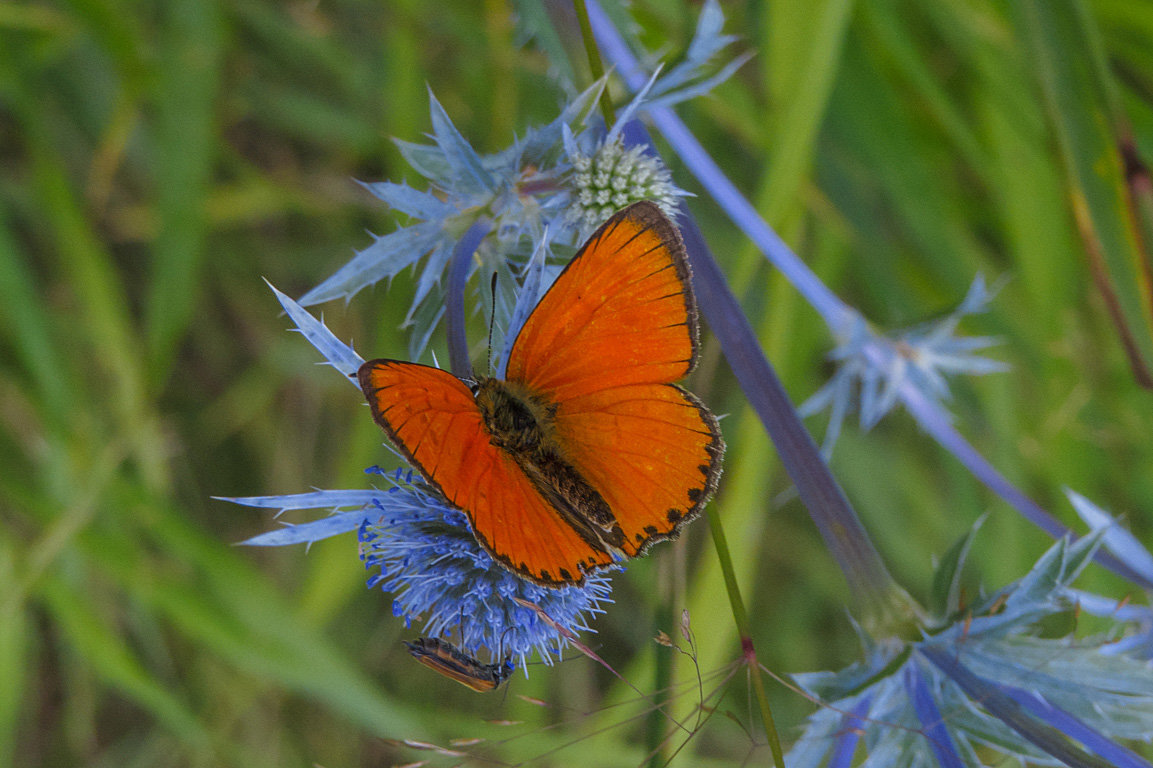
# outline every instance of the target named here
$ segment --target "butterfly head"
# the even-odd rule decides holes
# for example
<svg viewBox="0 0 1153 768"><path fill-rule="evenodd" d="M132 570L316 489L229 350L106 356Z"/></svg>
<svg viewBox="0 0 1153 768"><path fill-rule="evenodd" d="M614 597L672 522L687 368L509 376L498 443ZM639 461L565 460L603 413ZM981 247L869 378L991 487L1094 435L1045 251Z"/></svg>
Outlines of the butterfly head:
<svg viewBox="0 0 1153 768"><path fill-rule="evenodd" d="M553 428L556 412L556 405L537 395L521 384L490 378L479 380L475 394L476 401L493 444L514 454L534 453L545 448L553 441Z"/></svg>

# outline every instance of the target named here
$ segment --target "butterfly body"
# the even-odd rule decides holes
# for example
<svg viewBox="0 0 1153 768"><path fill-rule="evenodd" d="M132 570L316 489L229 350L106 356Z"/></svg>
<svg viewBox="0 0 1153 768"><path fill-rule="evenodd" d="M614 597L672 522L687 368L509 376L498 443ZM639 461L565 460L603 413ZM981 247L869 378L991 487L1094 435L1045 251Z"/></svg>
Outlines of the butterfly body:
<svg viewBox="0 0 1153 768"><path fill-rule="evenodd" d="M448 642L437 638L419 638L413 642L405 642L406 647L418 662L459 683L479 692L493 691L511 676L515 668L510 657L499 663L484 664Z"/></svg>
<svg viewBox="0 0 1153 768"><path fill-rule="evenodd" d="M501 450L514 461L535 489L589 546L623 560L623 534L604 498L567 459L564 445L554 429L558 406L518 382L487 378L478 382L476 400L492 445ZM564 570L557 575L569 581L574 575Z"/></svg>
<svg viewBox="0 0 1153 768"><path fill-rule="evenodd" d="M524 577L550 588L581 583L586 573L644 553L655 542L676 536L683 524L695 517L716 487L724 444L715 418L695 396L673 383L689 372L697 355L697 320L684 247L674 226L653 203L639 202L616 214L588 240L530 314L509 352L506 377L463 381L437 368L392 359L366 362L357 374L376 420L401 452L449 502L467 514L478 541L498 562Z"/></svg>

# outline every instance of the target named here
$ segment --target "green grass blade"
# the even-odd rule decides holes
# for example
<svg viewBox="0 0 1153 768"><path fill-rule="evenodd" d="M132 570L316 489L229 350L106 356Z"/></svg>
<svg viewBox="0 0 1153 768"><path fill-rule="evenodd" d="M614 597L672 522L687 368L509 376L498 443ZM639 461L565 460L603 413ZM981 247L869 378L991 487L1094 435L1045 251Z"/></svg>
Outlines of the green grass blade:
<svg viewBox="0 0 1153 768"><path fill-rule="evenodd" d="M185 744L204 756L210 754L212 739L188 704L175 695L159 680L154 677L141 661L122 641L122 637L85 600L77 584L67 582L64 577L58 575L42 583L41 589L52 617L67 642L89 670L110 687L121 692L162 723Z"/></svg>
<svg viewBox="0 0 1153 768"><path fill-rule="evenodd" d="M146 316L151 381L166 378L178 342L188 330L200 293L195 289L205 250L206 222L205 207L216 147L216 107L224 33L222 16L214 0L179 0L162 5L165 26L157 93L156 166L157 202L160 230L154 245L154 257Z"/></svg>
<svg viewBox="0 0 1153 768"><path fill-rule="evenodd" d="M1021 0L1018 22L1030 48L1033 63L1044 94L1065 167L1073 211L1096 282L1103 294L1130 361L1135 376L1144 386L1153 387L1153 292L1149 283L1153 268L1142 244L1120 154L1112 89L1101 85L1108 77L1100 64L1091 17L1076 0Z"/></svg>
<svg viewBox="0 0 1153 768"><path fill-rule="evenodd" d="M41 298L41 291L22 254L18 250L4 220L0 217L0 303L5 309L0 318L0 335L8 339L31 379L37 403L45 416L57 427L64 418L66 413L66 382L61 373L64 369L55 341L52 336L50 317Z"/></svg>
<svg viewBox="0 0 1153 768"><path fill-rule="evenodd" d="M28 641L26 615L13 603L5 603L0 613L0 679L5 682L0 688L0 767L13 766L18 764L15 758L18 730L27 714L24 704L29 683L32 679L32 667L28 662L27 645ZM0 589L10 590L16 579L15 549L11 541L0 536Z"/></svg>
<svg viewBox="0 0 1153 768"><path fill-rule="evenodd" d="M759 207L768 222L779 225L786 210L796 202L802 185L810 171L817 137L841 60L845 35L852 15L853 0L828 0L815 10L812 3L801 3L806 6L805 15L816 17L809 46L803 53L804 63L799 69L800 78L793 84L776 124L771 147L773 163L764 185L764 194Z"/></svg>

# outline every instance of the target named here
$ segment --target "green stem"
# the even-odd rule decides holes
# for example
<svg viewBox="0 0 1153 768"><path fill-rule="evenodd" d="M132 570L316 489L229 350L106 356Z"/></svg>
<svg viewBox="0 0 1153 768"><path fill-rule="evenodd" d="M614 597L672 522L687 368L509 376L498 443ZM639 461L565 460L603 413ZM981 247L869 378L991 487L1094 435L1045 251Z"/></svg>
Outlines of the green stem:
<svg viewBox="0 0 1153 768"><path fill-rule="evenodd" d="M722 524L714 509L708 508L707 515L715 547L729 597L730 603L745 659L749 667L754 696L761 713L767 739L775 764L784 768L784 760L779 738L772 715L759 665L757 661L751 630L746 611L741 597Z"/></svg>
<svg viewBox="0 0 1153 768"><path fill-rule="evenodd" d="M592 31L585 0L574 0L574 7L579 23L593 81L602 81L605 73L599 50L596 44ZM599 105L607 128L612 128L614 121L614 112L606 85L600 90Z"/></svg>

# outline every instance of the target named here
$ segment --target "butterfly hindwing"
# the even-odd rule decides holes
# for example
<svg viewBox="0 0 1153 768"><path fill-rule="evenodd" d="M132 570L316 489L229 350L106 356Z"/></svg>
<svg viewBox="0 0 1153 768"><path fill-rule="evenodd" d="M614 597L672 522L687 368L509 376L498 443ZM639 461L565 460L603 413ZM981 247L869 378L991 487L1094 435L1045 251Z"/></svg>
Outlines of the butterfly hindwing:
<svg viewBox="0 0 1153 768"><path fill-rule="evenodd" d="M556 417L557 440L563 444L574 466L605 498L625 536L624 554L637 557L654 542L675 536L682 525L695 518L714 490L718 479L723 443L715 417L690 393L672 384L618 386L562 402Z"/></svg>
<svg viewBox="0 0 1153 768"><path fill-rule="evenodd" d="M375 418L393 442L430 483L439 489L449 503L467 513L475 536L485 549L508 568L538 583L555 586L583 581L583 571L612 563L611 555L591 547L547 502L509 455L492 445L471 390L465 383L439 368L393 360L374 360L362 365L358 376Z"/></svg>

